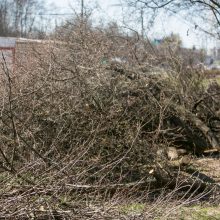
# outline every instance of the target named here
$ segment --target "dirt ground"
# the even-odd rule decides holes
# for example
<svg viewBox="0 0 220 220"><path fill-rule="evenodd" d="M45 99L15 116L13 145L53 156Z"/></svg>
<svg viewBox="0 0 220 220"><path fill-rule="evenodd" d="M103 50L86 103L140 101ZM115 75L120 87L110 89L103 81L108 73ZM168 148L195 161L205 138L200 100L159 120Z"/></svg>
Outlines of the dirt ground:
<svg viewBox="0 0 220 220"><path fill-rule="evenodd" d="M220 159L219 155L215 157L206 157L199 159L195 159L193 162L193 166L195 166L198 170L206 175L211 177L212 178L217 182L215 183L220 185Z"/></svg>
<svg viewBox="0 0 220 220"><path fill-rule="evenodd" d="M171 219L192 220L220 220L220 195L218 192L214 199L213 197L211 204L209 201L207 201L203 202L180 207L180 208L176 210L177 211L167 218L167 219ZM195 169L211 178L215 180L215 184L219 186L220 188L220 154L218 155L213 155L208 157L200 158L196 158L192 161L192 165Z"/></svg>

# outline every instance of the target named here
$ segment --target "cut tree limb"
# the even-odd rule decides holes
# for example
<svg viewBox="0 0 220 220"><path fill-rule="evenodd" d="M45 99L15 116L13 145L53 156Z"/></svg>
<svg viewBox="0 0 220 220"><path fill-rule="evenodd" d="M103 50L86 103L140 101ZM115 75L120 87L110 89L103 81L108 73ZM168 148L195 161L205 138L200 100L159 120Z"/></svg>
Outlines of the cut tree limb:
<svg viewBox="0 0 220 220"><path fill-rule="evenodd" d="M218 149L216 150L220 151L220 144L218 138L216 136L208 126L200 119L194 114L189 111L186 108L182 109L181 107L177 107L176 105L176 109L179 113L181 115L188 120L198 128L202 133L209 143L213 150L214 149Z"/></svg>
<svg viewBox="0 0 220 220"><path fill-rule="evenodd" d="M211 190L215 187L217 186L212 178L207 176L204 174L197 171L191 174L188 173L183 171L177 170L172 170L172 172L168 171L166 168L159 166L158 165L152 174L160 185L162 186L166 186L170 188L174 188L178 187L179 189L186 190L202 191L206 189Z"/></svg>
<svg viewBox="0 0 220 220"><path fill-rule="evenodd" d="M200 130L207 139L209 142L212 148L215 149L220 150L220 146L219 141L218 139L208 126L201 120L192 113L191 112L187 112L187 116L190 121Z"/></svg>

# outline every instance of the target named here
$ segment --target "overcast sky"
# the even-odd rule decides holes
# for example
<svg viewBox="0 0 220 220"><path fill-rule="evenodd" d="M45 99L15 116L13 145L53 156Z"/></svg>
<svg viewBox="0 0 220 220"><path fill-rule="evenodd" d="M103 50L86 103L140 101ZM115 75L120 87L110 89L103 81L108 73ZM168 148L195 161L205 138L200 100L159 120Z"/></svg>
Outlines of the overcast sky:
<svg viewBox="0 0 220 220"><path fill-rule="evenodd" d="M168 35L173 32L174 33L178 33L183 41L184 46L189 47L193 47L193 46L206 48L207 47L212 47L213 43L209 36L202 34L195 29L194 25L177 15L170 17L158 17L153 29L149 32L145 31L147 35L152 38L161 38L166 35ZM106 22L112 20L114 20L122 24L122 11L121 7L117 7L116 5L120 4L120 0L97 0L98 6L99 4L99 9L96 13L96 18ZM75 9L75 10L79 10L79 5L80 0L47 0L48 4L51 4L57 7L57 10L67 13L71 13L72 11L71 7ZM84 0L85 4L94 4L95 0ZM57 16L56 19L59 20L63 20L69 16L67 15L65 16ZM136 23L135 28L140 29L140 24ZM77 7L78 4L78 9Z"/></svg>

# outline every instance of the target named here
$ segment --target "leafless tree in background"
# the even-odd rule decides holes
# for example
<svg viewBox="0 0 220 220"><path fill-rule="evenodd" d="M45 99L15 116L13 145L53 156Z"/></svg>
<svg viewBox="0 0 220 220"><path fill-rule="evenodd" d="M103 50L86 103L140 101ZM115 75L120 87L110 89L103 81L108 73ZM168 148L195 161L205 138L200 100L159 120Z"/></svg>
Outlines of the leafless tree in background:
<svg viewBox="0 0 220 220"><path fill-rule="evenodd" d="M149 13L154 14L160 11L164 11L166 13L173 15L180 14L187 20L191 23L195 25L195 29L199 29L204 32L219 37L220 15L220 4L218 0L191 0L182 1L180 0L156 0L152 1L148 0L124 0L127 6L136 9L141 8Z"/></svg>
<svg viewBox="0 0 220 220"><path fill-rule="evenodd" d="M7 0L1 0L0 3L0 19L1 17L0 26L0 35L5 36L13 36L26 37L30 35L32 33L36 32L38 28L37 23L38 23L40 18L39 15L44 11L44 7L43 6L44 2L40 0L11 0L5 1Z"/></svg>
<svg viewBox="0 0 220 220"><path fill-rule="evenodd" d="M10 31L9 24L10 26L9 18L10 14L9 13L9 9L11 5L7 0L2 0L0 3L0 34L3 36L7 36L10 32Z"/></svg>
<svg viewBox="0 0 220 220"><path fill-rule="evenodd" d="M36 14L40 14L38 13L42 12L42 8L43 2L41 2L38 0L13 0L13 6L14 22L14 26L16 34L19 35L19 33L22 37L26 36L32 32L36 19Z"/></svg>

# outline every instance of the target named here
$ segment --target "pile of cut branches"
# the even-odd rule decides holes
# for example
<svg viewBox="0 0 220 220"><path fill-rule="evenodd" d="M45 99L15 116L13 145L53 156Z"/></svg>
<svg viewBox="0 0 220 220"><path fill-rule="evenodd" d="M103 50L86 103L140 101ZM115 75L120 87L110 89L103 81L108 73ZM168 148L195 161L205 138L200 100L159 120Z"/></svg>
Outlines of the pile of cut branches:
<svg viewBox="0 0 220 220"><path fill-rule="evenodd" d="M46 47L43 53L33 47L34 66L18 67L17 72L13 73L6 69L2 72L0 107L1 111L0 130L1 186L6 185L2 188L1 195L10 194L8 190L23 196L27 199L32 195L35 202L44 200L47 196L59 199L64 195L80 196L86 192L109 192L109 197L122 190L138 193L152 186L152 182L160 182L161 178L157 179L157 174L152 176L152 169L156 171L162 160L168 166L167 149L172 147L184 149L189 153L199 155L210 149L219 150L219 128L220 86L212 83L207 90L203 85L203 73L193 68L184 69L181 64L172 59L167 59L167 67L157 72L149 73L148 68L152 67L152 63L134 63L138 56L134 56L132 62L111 62L111 58L117 54L117 44L129 48L128 54L132 55L132 44L137 42L129 42L128 39L115 41L107 35L90 29L82 37L75 28L69 38L61 43L56 41ZM20 200L12 200L6 204L11 210ZM157 155L161 148L166 154ZM103 62L107 52L108 62ZM26 190L20 193L19 189Z"/></svg>

